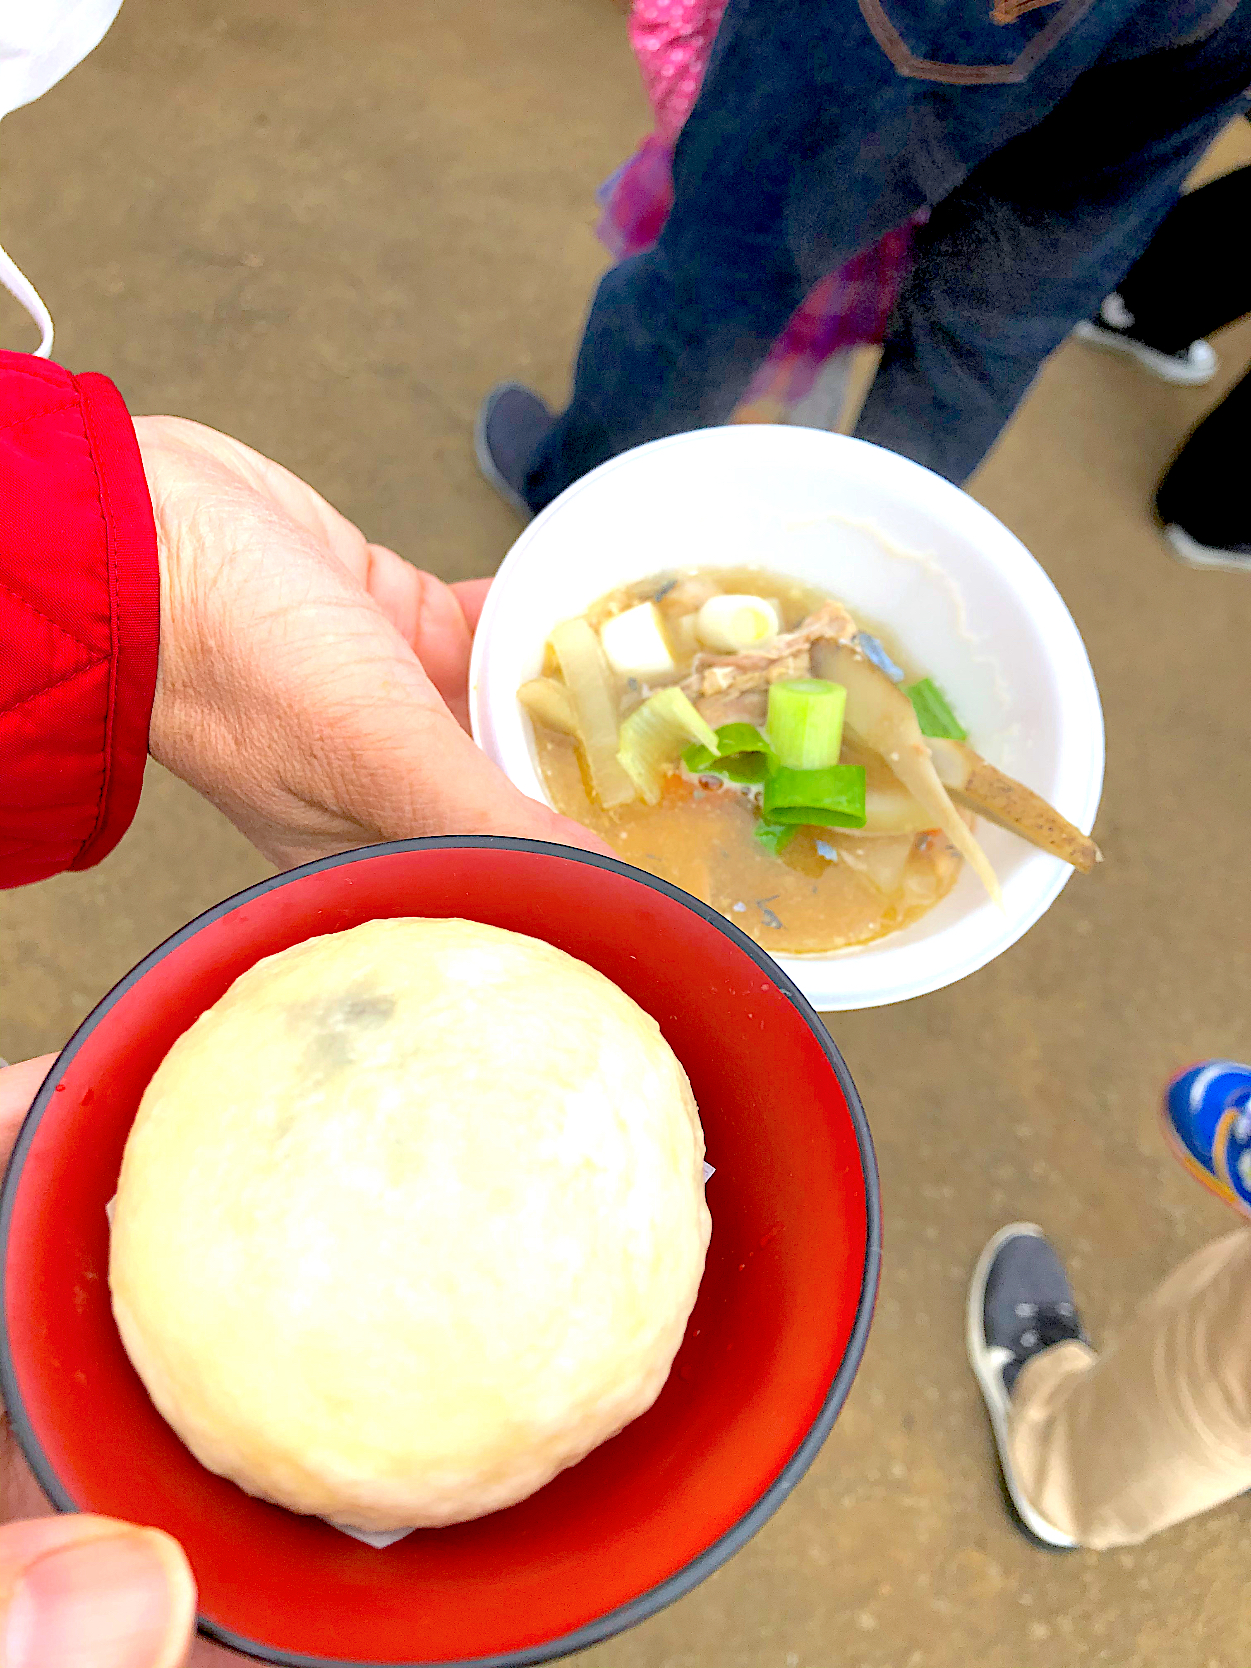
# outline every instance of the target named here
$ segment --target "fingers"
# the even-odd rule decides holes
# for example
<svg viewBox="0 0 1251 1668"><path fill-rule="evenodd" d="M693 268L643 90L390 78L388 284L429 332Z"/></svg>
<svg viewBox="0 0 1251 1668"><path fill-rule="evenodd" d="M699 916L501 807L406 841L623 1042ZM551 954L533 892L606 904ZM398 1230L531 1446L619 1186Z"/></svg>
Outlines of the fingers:
<svg viewBox="0 0 1251 1668"><path fill-rule="evenodd" d="M490 580L468 581L453 587L414 567L386 547L370 545L368 572L362 576L372 602L414 653L414 662L376 660L379 671L365 701L352 707L356 777L351 792L361 818L387 839L417 834L488 833L532 838L615 855L599 836L522 794L468 737L468 669L472 643L471 619L479 616ZM432 685L444 706L418 699L414 682Z"/></svg>
<svg viewBox="0 0 1251 1668"><path fill-rule="evenodd" d="M435 689L464 729L470 729L467 699L468 673L474 633L492 581L486 579L463 581L450 586L436 576L416 568L385 546L368 545L369 566L362 578L371 597L412 648Z"/></svg>
<svg viewBox="0 0 1251 1668"><path fill-rule="evenodd" d="M57 1056L52 1053L0 1069L0 1163L6 1162L24 1118L35 1095ZM0 1654L0 1664L5 1659Z"/></svg>
<svg viewBox="0 0 1251 1668"><path fill-rule="evenodd" d="M363 580L371 597L413 650L431 683L464 729L469 729L467 694L469 660L472 648L472 629L455 589L430 574L416 568L385 547L369 545L370 562Z"/></svg>
<svg viewBox="0 0 1251 1668"><path fill-rule="evenodd" d="M419 662L457 722L468 732L468 670L473 634L490 588L490 578L465 581L449 586L431 574L415 568L385 547L370 545L371 564L366 582L370 595L413 648ZM617 855L597 834L529 799L511 786L504 792L502 775L471 743L472 763L463 750L444 739L431 755L443 764L435 779L452 787L452 798L440 807L442 832L491 832L540 839L610 855ZM482 794L476 822L468 815L468 794L477 786ZM457 819L458 801L464 818L463 829L451 826Z"/></svg>
<svg viewBox="0 0 1251 1668"><path fill-rule="evenodd" d="M196 1589L185 1555L169 1535L108 1519L85 1516L64 1516L0 1527L0 1662L7 1668L176 1668L185 1660L194 1627Z"/></svg>
<svg viewBox="0 0 1251 1668"><path fill-rule="evenodd" d="M450 588L456 595L471 631L475 633L488 594L493 581L489 578L455 582Z"/></svg>
<svg viewBox="0 0 1251 1668"><path fill-rule="evenodd" d="M573 846L599 855L612 857L620 860L620 855L601 837L585 827L552 811L554 820L553 831L545 837L556 843Z"/></svg>
<svg viewBox="0 0 1251 1668"><path fill-rule="evenodd" d="M602 854L617 855L597 834L522 793L445 714L429 714L420 734L409 738L428 765L421 787L421 801L400 814L404 822L424 824L411 832L481 834L523 837L577 847ZM386 757L387 750L380 745L379 757Z"/></svg>

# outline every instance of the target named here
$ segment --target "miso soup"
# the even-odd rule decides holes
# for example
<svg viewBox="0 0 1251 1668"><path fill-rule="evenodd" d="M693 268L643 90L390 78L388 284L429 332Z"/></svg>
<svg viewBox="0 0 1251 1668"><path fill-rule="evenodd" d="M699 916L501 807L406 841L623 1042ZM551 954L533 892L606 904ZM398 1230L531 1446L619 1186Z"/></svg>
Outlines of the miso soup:
<svg viewBox="0 0 1251 1668"><path fill-rule="evenodd" d="M870 942L917 920L951 890L967 857L994 896L998 883L971 831L977 809L1084 869L1097 860L1097 848L1043 801L978 757L945 697L884 624L853 617L836 598L767 570L701 568L656 576L614 591L550 634L541 674L518 693L533 722L538 767L554 808L602 835L623 858L705 900L773 953L822 953Z"/></svg>

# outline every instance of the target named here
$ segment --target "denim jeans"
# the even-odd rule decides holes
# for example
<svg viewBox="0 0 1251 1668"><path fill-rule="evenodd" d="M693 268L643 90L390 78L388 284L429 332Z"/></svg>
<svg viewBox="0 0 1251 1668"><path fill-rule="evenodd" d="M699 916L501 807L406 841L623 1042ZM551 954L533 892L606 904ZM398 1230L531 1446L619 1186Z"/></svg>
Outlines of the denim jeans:
<svg viewBox="0 0 1251 1668"><path fill-rule="evenodd" d="M725 421L790 315L813 283L924 205L933 209L857 432L962 482L988 451L1046 356L1121 278L1165 214L1191 165L1226 119L1244 107L1251 75L1251 0L992 0L924 0L730 0L700 95L674 152L674 206L656 247L609 270L597 290L578 355L573 396L529 466L524 492L536 511L598 463L644 441Z"/></svg>

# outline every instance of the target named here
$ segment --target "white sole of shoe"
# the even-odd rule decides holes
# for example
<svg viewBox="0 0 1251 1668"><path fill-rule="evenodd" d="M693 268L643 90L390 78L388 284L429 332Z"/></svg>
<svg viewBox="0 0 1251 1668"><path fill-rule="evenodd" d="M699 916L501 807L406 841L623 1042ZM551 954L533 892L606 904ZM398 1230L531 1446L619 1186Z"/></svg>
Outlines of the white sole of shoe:
<svg viewBox="0 0 1251 1668"><path fill-rule="evenodd" d="M1136 360L1141 366L1159 379L1177 386L1201 386L1211 381L1216 374L1219 364L1216 354L1206 341L1192 345L1192 351L1196 348L1205 349L1192 361L1184 361L1110 330L1103 330L1088 321L1081 321L1072 333L1083 342Z"/></svg>
<svg viewBox="0 0 1251 1668"><path fill-rule="evenodd" d="M527 522L534 518L534 512L526 501L511 485L496 466L488 444L486 430L495 395L515 385L507 384L493 390L482 400L475 418L473 438L476 460L483 476L505 502Z"/></svg>
<svg viewBox="0 0 1251 1668"><path fill-rule="evenodd" d="M1251 573L1251 556L1225 552L1202 545L1176 524L1170 524L1164 527L1164 535L1171 547L1174 557L1183 564L1194 568L1246 573Z"/></svg>
<svg viewBox="0 0 1251 1668"><path fill-rule="evenodd" d="M1002 1368L1009 1355L1006 1350L986 1343L984 1328L984 1297L990 1269L1002 1245L1009 1239L1023 1235L1045 1238L1041 1228L1031 1223L1014 1223L1003 1228L992 1238L982 1252L970 1283L966 1313L966 1345L970 1364L981 1388L991 1421L1005 1484L1022 1522L1040 1540L1053 1547L1067 1549L1078 1545L1043 1519L1021 1492L1009 1459L1009 1419L1010 1399L1002 1381Z"/></svg>

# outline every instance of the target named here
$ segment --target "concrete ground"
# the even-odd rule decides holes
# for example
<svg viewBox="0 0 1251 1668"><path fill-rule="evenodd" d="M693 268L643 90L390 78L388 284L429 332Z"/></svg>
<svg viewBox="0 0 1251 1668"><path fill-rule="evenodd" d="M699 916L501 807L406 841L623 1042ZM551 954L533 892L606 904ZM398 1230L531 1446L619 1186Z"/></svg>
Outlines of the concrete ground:
<svg viewBox="0 0 1251 1668"><path fill-rule="evenodd" d="M1154 1120L1162 1080L1179 1064L1212 1052L1251 1057L1247 730L1251 581L1175 566L1148 520L1148 495L1173 446L1215 395L1160 386L1120 360L1066 345L973 487L1052 573L1085 635L1106 705L1109 757L1099 874L1075 881L1022 944L961 986L904 1006L831 1021L868 1106L882 1168L887 1250L879 1311L864 1367L833 1438L791 1500L747 1549L685 1601L584 1659L606 1668L1062 1668L1099 1661L1120 1668L1232 1668L1251 1659L1251 1613L1244 1601L1248 1504L1237 1502L1129 1552L1048 1557L1019 1540L1001 1513L981 1407L962 1354L962 1304L967 1271L989 1231L1017 1215L1043 1222L1067 1251L1096 1341L1128 1321L1135 1303L1178 1261L1231 1221L1166 1155ZM587 297L606 259L593 237L593 190L646 130L643 103L614 0L322 0L130 0L106 42L65 84L0 128L4 243L41 287L59 323L58 358L113 375L137 411L175 411L227 429L303 474L371 534L451 578L490 572L517 529L476 474L468 435L478 396L500 375L522 375L559 401ZM120 973L196 911L265 874L267 865L204 802L153 767L135 829L102 868L0 898L0 1052L12 1059L56 1046ZM1208 161L1217 172L1251 157L1245 124ZM1246 324L1218 342L1230 374L1251 354ZM0 339L25 346L22 317L0 297Z"/></svg>

